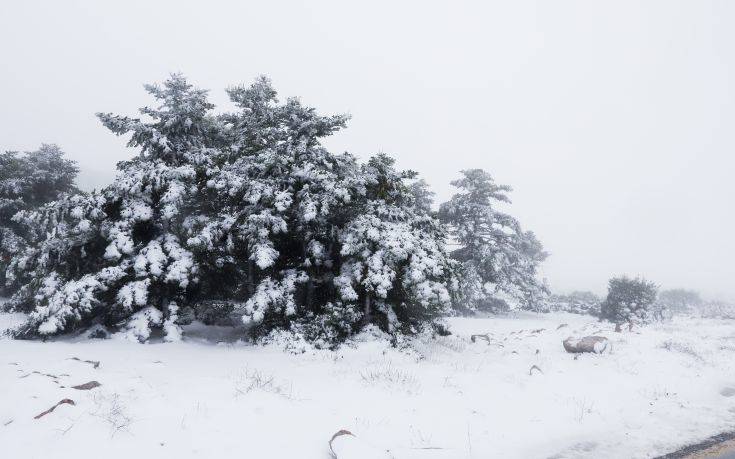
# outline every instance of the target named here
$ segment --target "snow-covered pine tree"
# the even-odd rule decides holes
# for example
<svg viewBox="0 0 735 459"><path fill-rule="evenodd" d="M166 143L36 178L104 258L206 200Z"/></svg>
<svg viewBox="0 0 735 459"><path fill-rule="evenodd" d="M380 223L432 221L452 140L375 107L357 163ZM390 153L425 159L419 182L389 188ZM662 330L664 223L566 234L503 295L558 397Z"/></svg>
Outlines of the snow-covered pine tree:
<svg viewBox="0 0 735 459"><path fill-rule="evenodd" d="M446 251L446 229L429 213L426 204L417 199L407 181L417 177L413 171L398 172L394 168L394 160L387 155L381 154L372 158L363 168L367 189L364 203L358 206L355 218L347 224L340 238L342 245L340 274L334 281L338 287L341 301L360 305L364 324L378 321L385 331L399 330L406 333L413 333L451 310L451 293L456 267Z"/></svg>
<svg viewBox="0 0 735 459"><path fill-rule="evenodd" d="M20 286L21 280L7 275L8 268L15 258L34 242L35 228L23 225L21 221L13 218L17 212L31 210L67 195L78 191L74 184L78 171L77 163L65 158L63 152L58 146L51 144L42 144L40 149L22 154L12 151L0 153L0 295L13 294Z"/></svg>
<svg viewBox="0 0 735 459"><path fill-rule="evenodd" d="M31 311L28 323L16 332L20 336L49 335L99 322L126 330L130 336L144 340L158 327L170 338L179 336L178 319L193 308L196 316L212 322L218 314L239 313L259 337L283 329L320 345L331 346L372 323L389 332L415 332L448 310L450 283L454 263L445 251L445 228L429 214L428 204L411 191L417 174L397 171L391 158L381 154L362 165L350 154L330 154L320 140L345 126L346 116L323 116L294 98L280 104L268 79L260 78L254 85L227 90L238 110L214 117L204 92L193 88L177 74L161 87L146 87L161 106L141 110L148 120L101 114L101 121L116 134L132 136L128 145L141 150L133 160L121 163L118 178L102 191L57 201L38 211L22 213L22 220L48 235L42 243L24 253L16 268L31 279L12 300L14 307Z"/></svg>
<svg viewBox="0 0 735 459"><path fill-rule="evenodd" d="M511 304L518 304L522 307L533 309L549 291L538 279L538 266L547 256L541 244L532 232L524 232L515 218L497 209L498 203L510 203L507 193L512 189L508 186L496 184L491 175L480 169L463 170L461 178L450 183L461 191L440 206L439 216L451 229L452 239L459 247L452 252L452 257L460 263L461 273L457 309L468 311L482 310L495 311L506 309Z"/></svg>
<svg viewBox="0 0 735 459"><path fill-rule="evenodd" d="M421 211L425 213L432 213L432 209L434 204L435 194L431 189L428 183L423 179L418 179L410 183L409 187L414 199L415 206Z"/></svg>
<svg viewBox="0 0 735 459"><path fill-rule="evenodd" d="M255 325L255 332L263 336L273 330L286 329L302 334L306 339L328 345L338 342L371 322L380 323L387 330L395 326L394 313L383 305L389 292L396 292L410 286L405 275L420 275L405 270L413 257L408 242L393 241L396 250L404 250L401 259L391 260L389 278L373 300L374 286L368 283L364 261L354 259L369 252L367 248L359 253L353 252L350 244L361 230L366 231L371 218L380 223L368 232L371 236L400 220L406 226L413 213L429 220L412 231L441 247L443 237L438 224L418 210L406 182L415 175L394 172L392 160L383 156L362 167L350 154L334 155L321 146L321 139L344 127L347 116L321 116L295 98L280 104L269 81L263 78L250 87L235 87L227 92L240 111L221 116L231 150L231 160L208 181L212 199L225 205L221 214L199 222L204 234L216 234L217 238L191 239L192 245L205 253L215 249L212 240L225 238L230 246L218 260L218 267L238 279L228 293L235 300L244 301L243 319ZM415 308L396 320L421 322L431 301L416 297L411 289L404 299ZM388 215L380 212L389 196L391 200ZM389 257L391 253L380 251L372 258ZM439 279L443 273L425 275L431 279ZM387 196L389 186L396 189Z"/></svg>
<svg viewBox="0 0 735 459"><path fill-rule="evenodd" d="M206 183L208 170L220 152L210 147L217 139L217 121L207 114L213 107L207 100L205 91L194 89L181 75L174 75L161 86L145 86L160 104L157 108L141 108L147 120L103 114L98 115L105 126L118 135L130 135L129 146L139 148L139 154L131 160L119 163L119 174L113 183L99 192L63 199L37 211L20 213L21 222L47 231L48 236L39 246L27 250L16 265L17 271L32 278L10 301L17 309L32 309L27 323L15 332L19 336L51 335L87 325L96 321L125 329L131 337L143 340L149 338L152 328L162 328L170 340L180 335L176 322L178 302L187 302L198 280L198 267L191 252L185 247L185 221L199 211L198 191Z"/></svg>

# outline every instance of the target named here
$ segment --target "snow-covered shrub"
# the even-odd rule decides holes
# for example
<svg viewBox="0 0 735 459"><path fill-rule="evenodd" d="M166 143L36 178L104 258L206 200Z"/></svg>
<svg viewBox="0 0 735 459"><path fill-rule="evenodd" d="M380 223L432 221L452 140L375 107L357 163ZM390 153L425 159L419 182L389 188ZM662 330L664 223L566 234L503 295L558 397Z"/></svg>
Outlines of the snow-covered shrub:
<svg viewBox="0 0 735 459"><path fill-rule="evenodd" d="M652 320L651 311L657 296L657 288L655 284L642 278L629 278L625 276L610 279L607 297L601 306L601 317L619 325L624 323L639 324Z"/></svg>
<svg viewBox="0 0 735 459"><path fill-rule="evenodd" d="M250 367L246 367L233 376L235 393L238 396L243 396L253 392L261 392L274 394L289 399L293 399L293 390L292 383L288 381L279 381L271 374Z"/></svg>
<svg viewBox="0 0 735 459"><path fill-rule="evenodd" d="M722 301L705 301L696 308L696 314L704 318L727 319L735 319L735 303L733 303Z"/></svg>
<svg viewBox="0 0 735 459"><path fill-rule="evenodd" d="M78 172L75 162L64 158L64 154L58 146L43 144L38 150L22 154L12 151L0 153L0 295L13 294L24 281L8 273L8 269L15 259L30 245L36 242L38 233L35 228L24 225L24 220L13 218L18 212L36 209L65 195L77 192L74 182Z"/></svg>
<svg viewBox="0 0 735 459"><path fill-rule="evenodd" d="M460 263L457 309L468 311L486 311L495 312L519 307L534 310L544 310L548 288L538 278L538 266L548 256L533 232L523 230L515 218L496 209L499 204L511 202L506 194L512 190L509 186L495 184L491 175L481 169L462 170L462 178L451 183L461 191L440 207L439 216L451 229L451 236L460 246L450 254Z"/></svg>
<svg viewBox="0 0 735 459"><path fill-rule="evenodd" d="M598 296L591 292L585 291L575 291L566 295L555 294L550 296L548 302L550 311L557 311L568 312L576 314L584 314L594 316L600 316L600 307L602 300Z"/></svg>
<svg viewBox="0 0 735 459"><path fill-rule="evenodd" d="M308 314L291 322L288 331L295 336L297 341L302 338L318 349L331 349L351 336L361 328L363 314L356 305L333 304L329 303L324 305L321 312ZM271 337L265 340L270 341ZM281 339L285 339L282 334Z"/></svg>
<svg viewBox="0 0 735 459"><path fill-rule="evenodd" d="M364 369L360 373L360 377L364 384L371 387L379 386L391 391L399 392L411 395L416 394L421 392L421 383L414 375L407 371L395 367L388 363L374 365Z"/></svg>

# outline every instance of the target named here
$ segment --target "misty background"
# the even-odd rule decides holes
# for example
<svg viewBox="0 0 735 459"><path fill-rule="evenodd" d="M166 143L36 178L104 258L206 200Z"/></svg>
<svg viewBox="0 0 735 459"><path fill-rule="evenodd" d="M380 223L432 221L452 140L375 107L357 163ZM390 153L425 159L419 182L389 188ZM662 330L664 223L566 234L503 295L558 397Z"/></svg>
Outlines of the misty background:
<svg viewBox="0 0 735 459"><path fill-rule="evenodd" d="M153 103L141 84L164 80L171 72L182 72L196 85L209 90L219 110L230 109L223 88L252 81L260 73L271 77L282 98L297 96L323 113L351 113L349 127L326 142L334 152L346 150L362 158L383 151L397 158L399 167L416 169L432 186L440 203L453 193L450 183L462 168L485 168L501 183L513 185L511 213L537 234L551 255L542 270L556 292L583 289L604 293L608 277L619 274L643 275L665 288L694 288L713 298L735 299L734 149L735 145L735 3L725 1L404 2L249 2L129 1L112 4L91 1L41 2L4 2L0 8L0 150L32 150L42 142L59 144L81 166L80 184L83 189L105 186L115 174L115 163L136 154L100 125L94 114L99 111L135 115L139 107Z"/></svg>

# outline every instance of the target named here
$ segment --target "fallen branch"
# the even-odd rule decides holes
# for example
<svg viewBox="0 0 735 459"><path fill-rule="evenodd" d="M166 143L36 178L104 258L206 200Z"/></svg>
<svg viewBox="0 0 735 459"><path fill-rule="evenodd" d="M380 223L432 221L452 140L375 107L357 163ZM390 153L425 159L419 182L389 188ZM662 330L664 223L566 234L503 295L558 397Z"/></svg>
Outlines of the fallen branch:
<svg viewBox="0 0 735 459"><path fill-rule="evenodd" d="M100 361L84 360L81 359L77 357L71 357L70 360L73 360L85 363L88 363L92 365L94 369L97 369L99 367L100 363Z"/></svg>
<svg viewBox="0 0 735 459"><path fill-rule="evenodd" d="M534 369L543 374L543 372L537 365L533 365L530 369L529 372L529 376L531 376L533 375L533 371Z"/></svg>
<svg viewBox="0 0 735 459"><path fill-rule="evenodd" d="M54 379L54 380L58 380L60 376L70 376L67 374L62 374L58 376L56 375L46 373L42 373L38 371L33 371L31 372L26 374L19 377L19 379L20 379L26 378L33 374L36 374Z"/></svg>
<svg viewBox="0 0 735 459"><path fill-rule="evenodd" d="M337 459L337 456L332 447L332 444L335 439L341 436L346 435L355 436L350 431L343 429L341 429L332 436L328 443L330 451L333 457L333 458Z"/></svg>
<svg viewBox="0 0 735 459"><path fill-rule="evenodd" d="M35 416L34 419L39 419L44 416L52 412L59 406L63 404L69 404L73 406L75 406L75 402L73 400L69 399L63 399L47 410Z"/></svg>
<svg viewBox="0 0 735 459"><path fill-rule="evenodd" d="M562 324L561 324L555 329L558 330L560 329L568 326L568 324L564 323Z"/></svg>
<svg viewBox="0 0 735 459"><path fill-rule="evenodd" d="M475 334L471 335L471 342L475 343L477 338L481 339L484 339L488 344L489 346L490 342L490 339L488 334Z"/></svg>

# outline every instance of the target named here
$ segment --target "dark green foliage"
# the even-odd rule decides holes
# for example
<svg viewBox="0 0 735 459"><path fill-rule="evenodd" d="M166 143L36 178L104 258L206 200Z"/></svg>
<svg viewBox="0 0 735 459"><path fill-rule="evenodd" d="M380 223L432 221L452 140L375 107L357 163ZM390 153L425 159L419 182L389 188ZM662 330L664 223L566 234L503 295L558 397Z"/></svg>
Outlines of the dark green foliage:
<svg viewBox="0 0 735 459"><path fill-rule="evenodd" d="M18 212L34 210L67 194L78 192L74 183L78 172L76 163L65 158L62 150L56 145L44 144L37 150L21 154L13 151L0 153L0 295L9 295L15 293L22 284L22 280L8 275L7 271L14 257L18 256L28 245L33 243L38 235L37 229L28 226L14 217Z"/></svg>

